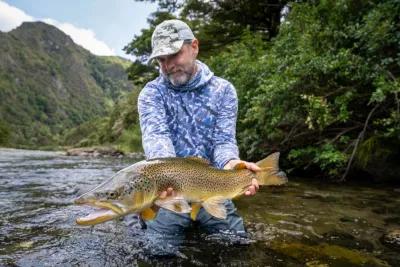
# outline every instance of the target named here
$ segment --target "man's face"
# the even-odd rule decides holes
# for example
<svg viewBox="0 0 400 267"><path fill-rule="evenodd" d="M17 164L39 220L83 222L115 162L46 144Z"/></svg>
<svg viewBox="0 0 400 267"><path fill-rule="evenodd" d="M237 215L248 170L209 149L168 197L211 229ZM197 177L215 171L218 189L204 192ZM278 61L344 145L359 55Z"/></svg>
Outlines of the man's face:
<svg viewBox="0 0 400 267"><path fill-rule="evenodd" d="M178 53L172 55L162 56L156 57L162 72L169 80L174 86L180 86L186 84L194 74L196 71L196 60L198 52L198 42L195 38L190 44L184 44Z"/></svg>

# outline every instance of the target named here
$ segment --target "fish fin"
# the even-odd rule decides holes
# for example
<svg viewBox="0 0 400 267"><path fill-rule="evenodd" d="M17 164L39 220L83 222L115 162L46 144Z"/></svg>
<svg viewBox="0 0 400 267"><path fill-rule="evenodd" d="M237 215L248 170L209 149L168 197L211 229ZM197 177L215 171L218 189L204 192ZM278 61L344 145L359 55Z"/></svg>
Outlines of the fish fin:
<svg viewBox="0 0 400 267"><path fill-rule="evenodd" d="M211 215L217 218L222 219L226 219L227 215L226 206L225 208L224 201L227 199L225 198L220 196L216 196L208 199L202 203L203 208Z"/></svg>
<svg viewBox="0 0 400 267"><path fill-rule="evenodd" d="M246 164L242 162L238 163L234 166L234 168L232 169L236 170L247 169Z"/></svg>
<svg viewBox="0 0 400 267"><path fill-rule="evenodd" d="M192 209L190 215L192 220L195 221L199 212L200 208L201 208L201 204L199 203L193 203L191 206Z"/></svg>
<svg viewBox="0 0 400 267"><path fill-rule="evenodd" d="M157 205L165 209L178 213L189 213L191 212L191 208L185 199L180 197L175 197L173 198L157 199L155 203Z"/></svg>
<svg viewBox="0 0 400 267"><path fill-rule="evenodd" d="M187 157L185 158L193 161L197 161L195 162L208 165L210 165L210 162L206 159L200 157L190 156L192 157Z"/></svg>
<svg viewBox="0 0 400 267"><path fill-rule="evenodd" d="M142 219L147 220L153 220L156 216L157 213L150 207L148 208L147 208L142 211L141 210L140 216Z"/></svg>
<svg viewBox="0 0 400 267"><path fill-rule="evenodd" d="M280 153L278 152L276 152L271 154L265 158L261 160L256 163L260 168L264 169L268 168L269 169L274 169L279 170L279 159Z"/></svg>
<svg viewBox="0 0 400 267"><path fill-rule="evenodd" d="M261 168L261 171L256 172L257 179L260 185L281 185L287 182L288 180L286 174L282 171L280 171L279 166L279 158L280 154L281 153L278 152L274 153L269 155L269 156L262 160L257 162L256 164Z"/></svg>

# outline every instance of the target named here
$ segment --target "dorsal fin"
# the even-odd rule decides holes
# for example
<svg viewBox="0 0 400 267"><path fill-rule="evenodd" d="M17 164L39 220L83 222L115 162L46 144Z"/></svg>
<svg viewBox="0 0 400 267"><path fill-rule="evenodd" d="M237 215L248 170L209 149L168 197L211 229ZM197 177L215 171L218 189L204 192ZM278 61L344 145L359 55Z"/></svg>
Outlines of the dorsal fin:
<svg viewBox="0 0 400 267"><path fill-rule="evenodd" d="M199 157L193 156L191 156L189 157L184 158L190 160L203 164L210 165L210 162L206 159Z"/></svg>

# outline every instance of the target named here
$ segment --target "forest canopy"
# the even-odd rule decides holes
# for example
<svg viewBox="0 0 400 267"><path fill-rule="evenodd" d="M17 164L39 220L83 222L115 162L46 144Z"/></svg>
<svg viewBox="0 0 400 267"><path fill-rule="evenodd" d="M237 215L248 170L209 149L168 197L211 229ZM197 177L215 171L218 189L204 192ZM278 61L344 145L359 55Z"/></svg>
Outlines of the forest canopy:
<svg viewBox="0 0 400 267"><path fill-rule="evenodd" d="M352 0L346 1L242 1L238 0L228 1L174 1L162 0L158 1L159 9L149 19L149 28L145 29L126 46L126 51L136 56L137 62L130 67L130 76L139 86L157 75L156 66L149 67L143 64L151 51L150 38L155 26L165 19L176 18L184 20L191 26L200 42L200 59L210 65L215 74L231 81L238 90L240 110L237 128L237 135L242 157L249 160L256 160L275 150L283 152L294 171L320 174L338 179L344 179L355 170L366 172L372 175L379 175L379 168L391 169L399 159L400 137L400 104L399 99L400 49L400 2L395 0L375 1ZM395 176L396 168L386 174Z"/></svg>

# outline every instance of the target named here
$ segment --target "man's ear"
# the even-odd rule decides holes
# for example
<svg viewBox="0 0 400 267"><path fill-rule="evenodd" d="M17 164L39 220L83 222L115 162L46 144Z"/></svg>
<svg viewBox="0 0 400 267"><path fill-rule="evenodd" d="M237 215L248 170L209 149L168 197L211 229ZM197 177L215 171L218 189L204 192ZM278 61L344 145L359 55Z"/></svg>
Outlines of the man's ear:
<svg viewBox="0 0 400 267"><path fill-rule="evenodd" d="M199 43L198 39L195 38L192 42L191 45L192 48L195 56L197 57L199 50Z"/></svg>

